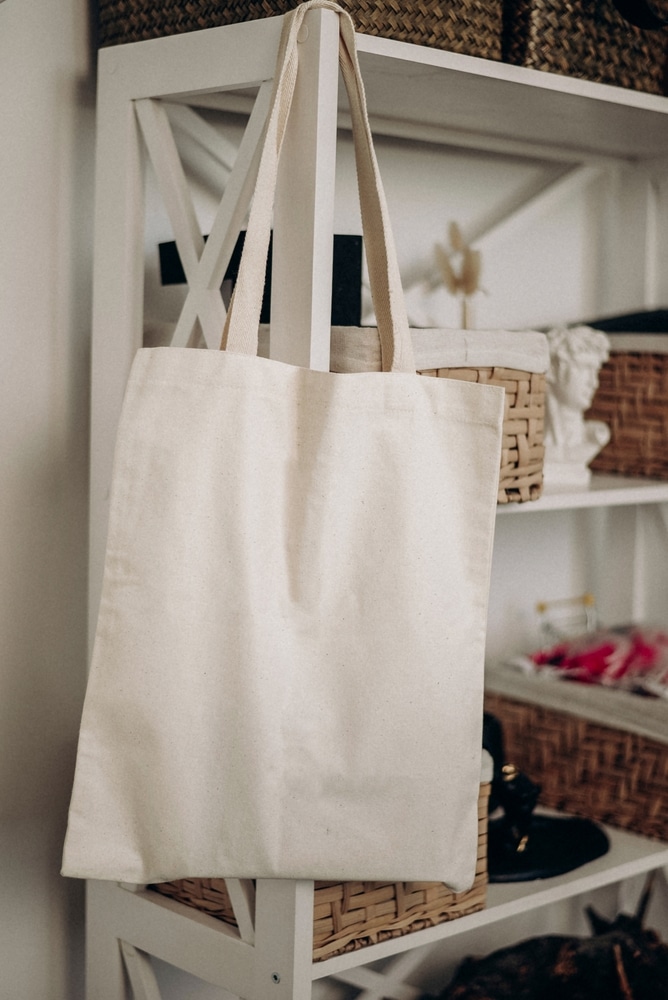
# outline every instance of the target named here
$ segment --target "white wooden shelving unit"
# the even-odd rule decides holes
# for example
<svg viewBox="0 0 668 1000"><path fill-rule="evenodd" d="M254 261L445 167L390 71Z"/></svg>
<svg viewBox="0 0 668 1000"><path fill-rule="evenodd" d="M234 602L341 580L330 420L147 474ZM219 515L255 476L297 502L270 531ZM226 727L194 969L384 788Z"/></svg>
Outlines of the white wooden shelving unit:
<svg viewBox="0 0 668 1000"><path fill-rule="evenodd" d="M141 346L144 269L144 163L147 149L170 217L190 290L173 342L186 345L198 317L208 347L217 346L223 312L218 288L247 207L281 26L280 17L102 50L99 63L96 229L94 276L91 540L91 622L95 618L100 588L114 439L127 375L136 349ZM311 958L313 883L263 880L253 886L231 880L229 886L240 928L238 933L222 923L142 888L92 882L88 888L88 997L92 1000L157 1000L159 994L148 956L155 956L247 1000L308 1000L313 981L330 975L356 986L363 1000L415 1000L421 991L408 984L424 949L442 942L456 954L457 937L558 903L668 866L668 846L611 830L612 848L606 857L572 874L546 882L490 888L488 907L480 913L314 965ZM368 36L358 38L373 130L379 134L552 160L626 181L613 187L608 224L611 237L604 282L615 291L623 262L616 248L628 244L628 212L637 211L633 230L636 289L640 283L647 302L664 288L655 261L664 254L654 176L668 156L668 99L661 98ZM338 109L337 24L329 11L308 14L308 36L302 43L302 73L296 99L301 105L300 126L289 126L276 209L271 354L288 362L327 368L336 126L346 127L346 113ZM165 110L174 104L253 110L206 247L202 239ZM586 508L656 510L667 524L668 484L598 478L586 493L547 495L535 504L509 505L500 511L499 526L543 512L552 517ZM295 190L299 190L300 212L293 211ZM384 958L384 967L368 967Z"/></svg>

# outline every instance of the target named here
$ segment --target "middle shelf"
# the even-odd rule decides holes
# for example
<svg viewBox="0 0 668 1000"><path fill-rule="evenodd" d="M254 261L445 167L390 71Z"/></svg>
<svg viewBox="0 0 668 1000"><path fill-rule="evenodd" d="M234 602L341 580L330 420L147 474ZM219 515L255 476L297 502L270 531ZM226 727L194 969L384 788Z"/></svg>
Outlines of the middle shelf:
<svg viewBox="0 0 668 1000"><path fill-rule="evenodd" d="M668 844L623 831L605 827L610 843L609 852L604 856L572 872L551 879L505 885L489 885L487 903L483 910L442 924L373 945L314 964L313 978L318 979L418 947L454 937L472 930L506 920L518 915L602 888L668 866Z"/></svg>
<svg viewBox="0 0 668 1000"><path fill-rule="evenodd" d="M511 503L499 506L498 513L502 515L517 514L555 510L564 510L597 507L628 506L642 504L655 504L668 502L668 482L637 478L627 478L622 476L593 474L590 486L586 489L553 492L547 487L540 499L523 503Z"/></svg>

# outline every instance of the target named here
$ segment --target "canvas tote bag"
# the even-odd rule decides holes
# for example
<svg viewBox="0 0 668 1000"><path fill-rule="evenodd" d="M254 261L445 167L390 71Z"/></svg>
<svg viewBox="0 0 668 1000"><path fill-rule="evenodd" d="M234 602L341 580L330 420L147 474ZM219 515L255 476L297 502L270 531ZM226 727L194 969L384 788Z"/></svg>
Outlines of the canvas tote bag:
<svg viewBox="0 0 668 1000"><path fill-rule="evenodd" d="M298 63L297 30L310 7L340 8L325 0L299 6L287 24L239 278L222 351L141 348L132 366L118 432L103 590L83 716L63 864L65 875L145 883L184 877L276 877L345 880L439 880L460 891L473 882L477 847L477 802L480 778L484 638L500 450L503 390L417 376L392 241L366 114L351 19L340 11L340 59L352 109L364 231L382 348L383 372L345 375L306 370L257 356L258 321L277 164Z"/></svg>

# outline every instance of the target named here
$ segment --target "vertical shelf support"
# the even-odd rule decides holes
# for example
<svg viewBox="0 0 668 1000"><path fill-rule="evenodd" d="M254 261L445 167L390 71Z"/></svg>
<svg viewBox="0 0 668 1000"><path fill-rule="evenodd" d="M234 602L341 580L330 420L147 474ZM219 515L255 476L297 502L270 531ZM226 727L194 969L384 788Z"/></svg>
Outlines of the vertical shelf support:
<svg viewBox="0 0 668 1000"><path fill-rule="evenodd" d="M314 882L304 880L264 879L257 882L255 962L253 992L246 1000L311 1000L314 896Z"/></svg>
<svg viewBox="0 0 668 1000"><path fill-rule="evenodd" d="M90 539L89 612L89 643L92 644L100 594L108 515L109 492L116 433L127 377L136 349L141 346L142 330L144 269L144 210L143 157L133 105L123 95L121 78L113 49L101 53L98 94L93 294Z"/></svg>
<svg viewBox="0 0 668 1000"><path fill-rule="evenodd" d="M294 113L288 124L281 157L274 217L274 243L272 284L270 350L271 356L285 362L320 370L329 370L331 303L338 81L338 15L331 11L315 10L308 13L303 28L305 37L299 42L300 69L293 102Z"/></svg>

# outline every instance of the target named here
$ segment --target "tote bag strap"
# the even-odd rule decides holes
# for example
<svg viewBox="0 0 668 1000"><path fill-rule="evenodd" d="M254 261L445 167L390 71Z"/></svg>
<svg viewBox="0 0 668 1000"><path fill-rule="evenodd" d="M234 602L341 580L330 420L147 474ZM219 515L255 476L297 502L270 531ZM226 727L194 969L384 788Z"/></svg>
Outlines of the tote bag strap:
<svg viewBox="0 0 668 1000"><path fill-rule="evenodd" d="M280 47L272 101L237 281L225 324L221 349L251 355L257 354L261 303L280 153L292 104L299 63L298 34L306 13L313 8L331 9L339 15L339 60L350 106L363 232L370 284L380 341L383 371L415 373L413 351L390 220L368 120L365 95L357 57L354 26L349 14L332 0L307 0L286 17Z"/></svg>

